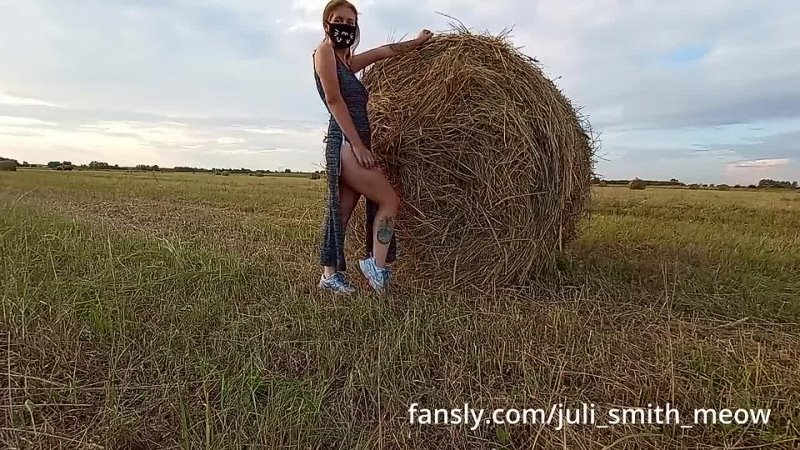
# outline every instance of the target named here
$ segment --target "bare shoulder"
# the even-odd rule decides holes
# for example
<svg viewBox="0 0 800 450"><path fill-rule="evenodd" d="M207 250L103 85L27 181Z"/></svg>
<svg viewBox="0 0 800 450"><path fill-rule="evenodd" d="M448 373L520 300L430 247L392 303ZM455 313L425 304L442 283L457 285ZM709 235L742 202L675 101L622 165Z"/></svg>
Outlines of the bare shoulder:
<svg viewBox="0 0 800 450"><path fill-rule="evenodd" d="M314 57L315 61L319 61L321 59L329 59L334 56L334 50L331 44L324 41L317 45L314 51Z"/></svg>

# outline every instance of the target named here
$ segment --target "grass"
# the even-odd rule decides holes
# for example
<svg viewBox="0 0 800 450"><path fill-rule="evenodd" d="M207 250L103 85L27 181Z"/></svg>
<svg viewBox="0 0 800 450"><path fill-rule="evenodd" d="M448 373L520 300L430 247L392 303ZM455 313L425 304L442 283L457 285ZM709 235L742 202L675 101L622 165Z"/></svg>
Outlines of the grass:
<svg viewBox="0 0 800 450"><path fill-rule="evenodd" d="M0 447L11 448L406 449L529 449L796 448L800 434L800 203L798 193L598 188L592 217L560 263L560 272L527 287L488 294L433 292L402 278L387 299L374 298L360 282L361 294L346 300L317 293L316 247L324 202L324 182L292 177L272 177L31 171L0 174ZM414 402L425 408L533 408L559 403L593 402L600 408L670 403L687 412L695 408L771 408L772 417L766 426L617 425L612 428L490 425L477 428L410 424L407 409Z"/></svg>

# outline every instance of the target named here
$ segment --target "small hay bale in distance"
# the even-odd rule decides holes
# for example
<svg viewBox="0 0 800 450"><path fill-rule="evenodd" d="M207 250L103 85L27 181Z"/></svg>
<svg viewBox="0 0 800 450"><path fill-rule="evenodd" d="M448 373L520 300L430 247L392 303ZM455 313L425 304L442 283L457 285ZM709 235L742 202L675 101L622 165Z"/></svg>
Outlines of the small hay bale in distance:
<svg viewBox="0 0 800 450"><path fill-rule="evenodd" d="M3 160L1 161L0 162L0 171L16 171L18 165L17 161L13 160Z"/></svg>
<svg viewBox="0 0 800 450"><path fill-rule="evenodd" d="M646 188L646 182L638 178L633 180L629 183L629 189L634 190L645 190Z"/></svg>
<svg viewBox="0 0 800 450"><path fill-rule="evenodd" d="M528 284L533 278L554 265L557 254L576 236L577 223L587 212L593 169L594 142L587 124L569 101L538 67L534 60L515 49L506 37L456 30L436 36L416 51L374 64L362 78L370 93L369 116L373 128L372 151L386 166L388 176L404 200L397 222L400 272L442 286L467 284L476 287Z"/></svg>

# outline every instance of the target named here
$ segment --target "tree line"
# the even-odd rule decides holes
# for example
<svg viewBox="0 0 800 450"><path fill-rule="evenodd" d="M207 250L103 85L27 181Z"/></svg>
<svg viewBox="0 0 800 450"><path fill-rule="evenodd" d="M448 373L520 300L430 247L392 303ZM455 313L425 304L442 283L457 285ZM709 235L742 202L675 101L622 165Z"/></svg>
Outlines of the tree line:
<svg viewBox="0 0 800 450"><path fill-rule="evenodd" d="M731 187L736 188L744 188L755 189L759 188L772 189L798 189L798 181L781 181L769 179L762 179L756 184L751 184L746 186L737 184ZM643 183L648 186L698 187L706 188L729 187L727 184L699 183L688 185L676 179L664 180L642 180L637 178L636 180ZM605 180L595 176L592 180L592 184L596 185L623 186L627 186L634 180Z"/></svg>
<svg viewBox="0 0 800 450"><path fill-rule="evenodd" d="M115 170L126 171L151 171L166 172L199 173L217 173L226 172L232 174L279 173L292 173L291 169L287 168L283 170L256 170L244 168L210 168L212 169L184 166L178 166L170 168L164 168L157 165L151 165L141 164L134 166L121 166L117 164L112 165L106 162L98 161L93 161L88 164L76 165L69 161L51 161L44 165L30 164L26 162L21 163L17 163L18 167L44 167L55 170L106 170L111 171ZM1 161L6 158L0 158Z"/></svg>

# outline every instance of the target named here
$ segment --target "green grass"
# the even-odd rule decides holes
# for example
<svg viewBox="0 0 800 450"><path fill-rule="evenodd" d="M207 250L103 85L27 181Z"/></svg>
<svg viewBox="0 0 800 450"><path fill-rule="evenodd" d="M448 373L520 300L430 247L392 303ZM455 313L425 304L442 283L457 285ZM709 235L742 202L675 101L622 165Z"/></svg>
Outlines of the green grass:
<svg viewBox="0 0 800 450"><path fill-rule="evenodd" d="M188 448L441 449L614 448L796 448L800 418L800 205L798 193L606 188L597 189L591 218L560 263L560 272L525 289L482 295L426 291L409 280L401 280L387 299L374 298L361 282L361 294L349 299L335 299L315 291L318 229L324 206L324 182L299 178L90 172L23 171L0 174L0 448ZM455 408L465 404L487 409L544 407L561 402L593 402L601 408L671 403L683 409L738 407L772 408L773 417L766 427L725 427L619 426L608 429L518 426L469 428L408 424L407 406Z"/></svg>

